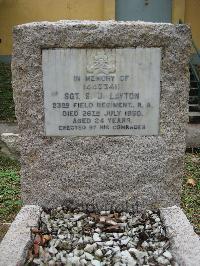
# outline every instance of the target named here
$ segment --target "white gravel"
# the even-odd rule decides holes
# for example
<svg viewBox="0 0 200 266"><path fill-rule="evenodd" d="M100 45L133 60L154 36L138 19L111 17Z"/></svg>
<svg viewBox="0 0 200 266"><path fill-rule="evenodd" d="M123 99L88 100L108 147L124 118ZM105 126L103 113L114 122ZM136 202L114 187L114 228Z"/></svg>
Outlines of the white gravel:
<svg viewBox="0 0 200 266"><path fill-rule="evenodd" d="M35 240L35 244L27 260L28 265L39 265L43 266L47 265L58 266L64 265L71 266L80 266L84 265L93 266L102 266L106 265L123 266L137 266L144 265L148 266L159 265L171 265L175 266L179 265L174 261L170 251L169 242L166 236L165 230L160 219L158 212L147 211L143 214L135 215L128 213L111 213L107 211L103 211L99 214L68 211L59 206L58 208L47 212L42 211L41 218L41 222L39 231L33 231L33 236ZM36 241L38 237L47 239L47 241Z"/></svg>

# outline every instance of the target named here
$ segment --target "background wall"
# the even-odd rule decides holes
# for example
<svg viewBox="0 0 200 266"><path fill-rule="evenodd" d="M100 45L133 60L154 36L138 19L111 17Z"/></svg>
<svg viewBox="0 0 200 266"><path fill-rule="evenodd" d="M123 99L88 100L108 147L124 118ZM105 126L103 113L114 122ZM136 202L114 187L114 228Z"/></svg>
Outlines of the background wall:
<svg viewBox="0 0 200 266"><path fill-rule="evenodd" d="M50 0L0 0L0 37L1 41L0 46L0 55L10 55L12 50L12 28L14 25L21 24L29 22L38 21L53 21L65 19L75 19L98 20L103 20L114 19L115 11L115 0Z"/></svg>
<svg viewBox="0 0 200 266"><path fill-rule="evenodd" d="M200 0L186 0L185 11L185 22L191 25L192 31L193 39L197 47L200 49Z"/></svg>
<svg viewBox="0 0 200 266"><path fill-rule="evenodd" d="M125 5L127 0L121 0L117 1L113 0L42 0L0 0L0 40L1 38L0 47L0 60L7 60L12 50L12 27L15 25L35 21L53 21L65 19L78 19L101 20L115 19L115 2L117 3L120 1ZM200 49L200 0L173 0L172 5L172 22L177 24L180 20L191 25L192 29L193 38L198 48ZM131 0L138 2L136 0ZM163 0L156 0L159 1Z"/></svg>
<svg viewBox="0 0 200 266"><path fill-rule="evenodd" d="M200 0L174 0L173 3L173 10L172 15L173 21L174 23L178 23L179 21L180 20L185 23L189 24L191 26L192 30L193 39L197 47L200 49Z"/></svg>
<svg viewBox="0 0 200 266"><path fill-rule="evenodd" d="M173 0L124 0L116 0L116 20L133 20L138 21L138 20L142 21L161 22L165 22L170 23L172 19L172 2Z"/></svg>

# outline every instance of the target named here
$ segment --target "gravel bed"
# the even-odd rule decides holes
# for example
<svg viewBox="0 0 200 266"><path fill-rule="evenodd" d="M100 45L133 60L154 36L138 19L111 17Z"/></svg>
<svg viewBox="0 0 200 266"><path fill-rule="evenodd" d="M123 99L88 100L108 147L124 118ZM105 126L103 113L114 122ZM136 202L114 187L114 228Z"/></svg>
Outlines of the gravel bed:
<svg viewBox="0 0 200 266"><path fill-rule="evenodd" d="M159 212L146 211L145 213L138 215L123 212L119 213L104 211L98 213L89 213L69 211L61 207L48 211L43 211L41 215L41 222L39 228L31 228L34 243L33 248L29 251L29 255L27 261L27 265L55 265L80 266L85 265L92 266L115 265L113 266L156 265L178 265L174 260L169 249L169 240L166 236L165 229L160 219Z"/></svg>

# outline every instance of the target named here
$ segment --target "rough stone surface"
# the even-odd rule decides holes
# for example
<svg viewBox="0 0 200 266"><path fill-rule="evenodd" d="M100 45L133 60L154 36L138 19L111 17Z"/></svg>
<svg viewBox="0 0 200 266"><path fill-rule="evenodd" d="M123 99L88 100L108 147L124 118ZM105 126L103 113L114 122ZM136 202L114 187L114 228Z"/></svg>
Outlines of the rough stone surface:
<svg viewBox="0 0 200 266"><path fill-rule="evenodd" d="M1 139L6 145L6 146L11 154L14 154L17 158L19 155L19 134L9 133L2 133L1 135Z"/></svg>
<svg viewBox="0 0 200 266"><path fill-rule="evenodd" d="M196 266L200 264L200 240L198 235L194 232L193 228L187 219L184 213L179 207L174 206L170 208L165 208L161 209L161 217L166 227L167 235L170 239L171 249L173 256L176 258L176 262L181 266Z"/></svg>
<svg viewBox="0 0 200 266"><path fill-rule="evenodd" d="M104 22L80 21L60 21L55 23L46 22L26 24L14 27L14 45L12 65L14 96L16 107L16 112L21 136L22 188L23 199L25 204L36 204L48 207L54 207L60 205L90 210L111 209L127 211L149 208L171 206L180 202L181 176L183 172L183 157L185 149L185 124L188 120L187 105L189 86L188 57L190 53L190 28L184 25L158 24L138 22L116 22L112 21ZM44 116L42 78L42 48L78 48L155 47L162 47L161 76L160 114L160 134L156 136L125 136L107 137L103 136L93 137L44 137Z"/></svg>
<svg viewBox="0 0 200 266"><path fill-rule="evenodd" d="M1 155L10 157L12 159L18 159L19 157L19 152L18 145L14 145L14 149L8 147L7 143L2 139L1 135L6 133L11 134L11 137L13 140L12 135L13 133L14 135L18 133L18 128L17 123L12 123L0 122L0 153ZM16 137L14 142L17 144L16 139ZM9 137L8 138L9 140Z"/></svg>
<svg viewBox="0 0 200 266"><path fill-rule="evenodd" d="M0 139L0 155L1 155L12 158L14 159L15 157L4 142Z"/></svg>
<svg viewBox="0 0 200 266"><path fill-rule="evenodd" d="M8 122L0 122L0 135L3 133L16 133L14 134L18 133L18 127L16 122L10 122L12 123Z"/></svg>
<svg viewBox="0 0 200 266"><path fill-rule="evenodd" d="M10 266L23 265L26 259L27 253L28 248L32 245L30 229L32 227L38 226L38 222L40 217L40 213L41 211L39 206L28 205L24 206L18 214L14 221L11 225L7 233L2 241L0 245L0 266Z"/></svg>

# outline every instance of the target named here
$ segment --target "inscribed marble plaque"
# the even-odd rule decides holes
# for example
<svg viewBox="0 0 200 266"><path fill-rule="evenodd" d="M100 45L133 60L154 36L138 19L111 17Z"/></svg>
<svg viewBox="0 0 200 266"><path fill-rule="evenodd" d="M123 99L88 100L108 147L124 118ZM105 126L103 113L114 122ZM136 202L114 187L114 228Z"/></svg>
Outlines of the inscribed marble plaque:
<svg viewBox="0 0 200 266"><path fill-rule="evenodd" d="M86 136L109 135L159 135L159 114L160 92L160 69L161 53L160 48L137 48L103 49L71 49L43 49L42 54L43 82L44 98L45 124L45 134L48 136Z"/></svg>

